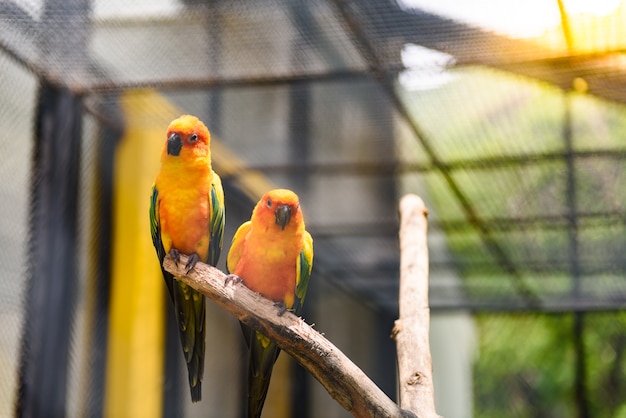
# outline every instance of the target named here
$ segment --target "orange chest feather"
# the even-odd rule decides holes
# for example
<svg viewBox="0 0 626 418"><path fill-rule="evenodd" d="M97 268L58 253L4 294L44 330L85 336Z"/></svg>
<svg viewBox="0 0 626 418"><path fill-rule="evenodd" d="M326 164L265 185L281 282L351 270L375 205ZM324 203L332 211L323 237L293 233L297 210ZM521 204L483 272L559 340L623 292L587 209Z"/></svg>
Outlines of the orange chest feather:
<svg viewBox="0 0 626 418"><path fill-rule="evenodd" d="M167 185L161 185L163 190L159 189L159 214L161 226L161 233L165 251L169 252L172 246L184 254L198 253L202 260L207 259L210 233L210 222L211 218L208 187L167 187Z"/></svg>
<svg viewBox="0 0 626 418"><path fill-rule="evenodd" d="M291 308L294 303L296 282L296 262L302 246L297 244L300 240L295 241L295 243L269 239L265 235L262 240L248 236L242 256L233 272L241 278L247 287L269 299L278 302L283 302L287 308Z"/></svg>

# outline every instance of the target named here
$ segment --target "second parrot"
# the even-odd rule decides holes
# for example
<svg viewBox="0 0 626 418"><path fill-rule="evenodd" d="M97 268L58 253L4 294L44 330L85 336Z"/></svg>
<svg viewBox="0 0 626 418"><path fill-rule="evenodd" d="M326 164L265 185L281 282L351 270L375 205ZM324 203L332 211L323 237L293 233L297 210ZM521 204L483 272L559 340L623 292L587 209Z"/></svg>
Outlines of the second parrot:
<svg viewBox="0 0 626 418"><path fill-rule="evenodd" d="M306 231L303 216L298 197L294 192L284 189L276 189L265 194L255 207L250 220L241 225L235 234L227 258L227 269L250 289L275 302L280 307L278 312L279 316L288 309L298 315L302 307L312 269L313 255L313 244L311 235ZM280 351L277 345L266 336L242 324L242 328L249 351L248 384L248 416L258 418L261 414L269 386L272 370Z"/></svg>

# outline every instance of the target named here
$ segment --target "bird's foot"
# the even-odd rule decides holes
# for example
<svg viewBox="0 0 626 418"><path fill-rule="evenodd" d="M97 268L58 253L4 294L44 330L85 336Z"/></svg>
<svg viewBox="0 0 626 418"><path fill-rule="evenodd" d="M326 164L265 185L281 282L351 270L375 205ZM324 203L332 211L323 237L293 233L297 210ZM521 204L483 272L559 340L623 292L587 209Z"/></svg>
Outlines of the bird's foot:
<svg viewBox="0 0 626 418"><path fill-rule="evenodd" d="M170 259L171 258L174 262L177 267L180 260L180 255L179 251L175 248L171 248L169 252Z"/></svg>
<svg viewBox="0 0 626 418"><path fill-rule="evenodd" d="M198 254L194 252L195 253L190 254L188 258L187 262L185 266L186 270L186 274L187 274L193 269L200 258Z"/></svg>
<svg viewBox="0 0 626 418"><path fill-rule="evenodd" d="M275 302L273 306L278 307L277 315L280 316L281 316L286 312L289 310L285 305L284 302Z"/></svg>
<svg viewBox="0 0 626 418"><path fill-rule="evenodd" d="M235 274L228 274L224 282L224 286L228 285L231 281L234 285L244 282L243 281L240 277Z"/></svg>

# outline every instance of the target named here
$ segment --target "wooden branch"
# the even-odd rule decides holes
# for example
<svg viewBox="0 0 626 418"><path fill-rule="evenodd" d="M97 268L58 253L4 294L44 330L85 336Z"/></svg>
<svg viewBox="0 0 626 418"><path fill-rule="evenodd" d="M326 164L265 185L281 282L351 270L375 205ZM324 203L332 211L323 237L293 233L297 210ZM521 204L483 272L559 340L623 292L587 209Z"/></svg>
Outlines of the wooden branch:
<svg viewBox="0 0 626 418"><path fill-rule="evenodd" d="M400 202L400 280L399 303L399 319L395 321L392 337L396 340L399 375L399 394L401 407L413 411L421 418L439 417L435 411L432 375L432 363L429 344L429 329L428 274L428 252L426 239L427 225L427 210L421 198L415 195L405 195Z"/></svg>
<svg viewBox="0 0 626 418"><path fill-rule="evenodd" d="M316 378L334 399L344 408L356 417L417 417L412 412L403 410L390 399L353 363L336 347L300 318L288 312L281 316L277 315L278 309L273 303L241 284L225 283L226 275L216 268L199 262L190 273L185 274L186 256L182 256L177 266L168 255L163 262L164 268L182 281L205 295L247 325L263 333L275 341L284 351L288 353Z"/></svg>

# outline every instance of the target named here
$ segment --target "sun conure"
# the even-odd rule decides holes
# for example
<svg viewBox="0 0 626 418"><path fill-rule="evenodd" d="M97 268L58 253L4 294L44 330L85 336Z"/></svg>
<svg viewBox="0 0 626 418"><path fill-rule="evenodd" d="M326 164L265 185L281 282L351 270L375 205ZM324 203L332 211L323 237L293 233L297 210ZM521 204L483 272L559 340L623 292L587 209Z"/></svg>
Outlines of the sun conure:
<svg viewBox="0 0 626 418"><path fill-rule="evenodd" d="M311 236L306 230L297 194L289 190L277 189L266 193L255 206L250 220L241 225L235 234L227 258L227 268L232 278L240 280L250 289L277 303L280 307L277 314L282 315L286 309L292 310L296 315L300 312L305 296L312 267L313 255L313 245ZM276 344L264 335L242 324L242 328L249 351L248 386L248 417L260 417L270 381L273 366L279 354L280 350Z"/></svg>
<svg viewBox="0 0 626 418"><path fill-rule="evenodd" d="M152 190L150 216L152 238L161 267L167 253L178 263L180 254L188 254L187 271L192 270L198 260L216 266L221 251L224 225L224 197L220 177L211 169L210 134L204 123L194 116L184 115L170 123L161 155L161 165ZM174 306L183 352L187 365L192 402L201 400L201 384L203 376L205 348L205 299L203 295L178 280L162 268L163 275Z"/></svg>

